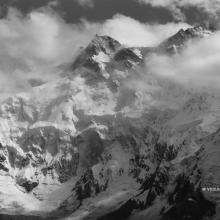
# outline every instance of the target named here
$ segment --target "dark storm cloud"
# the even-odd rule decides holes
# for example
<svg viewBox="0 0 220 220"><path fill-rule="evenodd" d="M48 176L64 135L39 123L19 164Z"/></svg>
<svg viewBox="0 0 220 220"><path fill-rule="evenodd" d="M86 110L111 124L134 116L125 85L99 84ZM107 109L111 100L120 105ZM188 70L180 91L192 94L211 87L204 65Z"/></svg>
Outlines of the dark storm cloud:
<svg viewBox="0 0 220 220"><path fill-rule="evenodd" d="M137 1L141 4L151 5L152 7L159 8L165 8L169 10L173 15L174 19L189 22L187 23L196 24L201 23L205 25L214 25L219 28L220 8L220 0L135 0Z"/></svg>
<svg viewBox="0 0 220 220"><path fill-rule="evenodd" d="M133 18L142 22L155 23L159 23L163 24L169 22L176 21L174 22L183 21L192 25L205 24L217 24L220 17L216 15L216 9L218 9L218 5L209 4L209 7L205 7L208 1L202 0L189 1L185 0L181 1L177 0L110 0L0 0L1 12L1 16L4 17L7 13L7 7L13 7L19 9L22 13L27 14L34 10L47 7L53 9L69 23L74 23L79 22L82 17L92 22L101 22L111 18L116 14L122 14Z"/></svg>
<svg viewBox="0 0 220 220"><path fill-rule="evenodd" d="M17 9L18 9L25 14L26 14L33 10L47 5L49 1L50 0L0 0L1 12L2 10L2 16L5 16L7 13L9 7L13 7Z"/></svg>
<svg viewBox="0 0 220 220"><path fill-rule="evenodd" d="M164 23L169 22L173 20L172 14L165 8L155 8L150 5L143 5L139 4L136 0L100 0L91 1L85 0L57 0L53 1L49 0L0 0L0 4L4 12L6 12L8 6L17 8L25 14L26 14L33 10L50 5L53 9L59 13L67 22L73 23L79 21L82 17L90 21L103 21L110 18L116 14L123 14L143 22L153 22Z"/></svg>
<svg viewBox="0 0 220 220"><path fill-rule="evenodd" d="M154 22L165 23L172 20L172 16L169 10L161 8L154 8L149 5L139 5L136 1L132 0L99 0L93 1L93 7L84 7L78 4L74 1L64 0L58 0L58 9L64 12L66 20L71 22L72 21L83 17L91 21L100 21L105 20L110 18L116 14L123 14L127 16L133 17L133 18L143 22Z"/></svg>

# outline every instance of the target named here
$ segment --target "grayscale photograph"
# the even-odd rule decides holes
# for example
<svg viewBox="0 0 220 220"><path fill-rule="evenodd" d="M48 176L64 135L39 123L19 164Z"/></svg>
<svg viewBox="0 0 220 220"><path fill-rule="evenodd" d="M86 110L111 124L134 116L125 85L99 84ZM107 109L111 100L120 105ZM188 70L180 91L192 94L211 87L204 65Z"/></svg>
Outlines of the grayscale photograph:
<svg viewBox="0 0 220 220"><path fill-rule="evenodd" d="M220 220L220 0L0 0L0 220Z"/></svg>

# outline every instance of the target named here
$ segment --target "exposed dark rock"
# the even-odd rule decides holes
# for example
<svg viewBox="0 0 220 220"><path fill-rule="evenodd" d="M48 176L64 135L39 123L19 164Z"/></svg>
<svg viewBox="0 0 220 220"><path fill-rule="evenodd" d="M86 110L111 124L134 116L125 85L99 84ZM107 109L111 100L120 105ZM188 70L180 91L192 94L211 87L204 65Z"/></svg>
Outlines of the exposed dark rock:
<svg viewBox="0 0 220 220"><path fill-rule="evenodd" d="M68 159L64 156L59 159L61 160L56 161L54 165L55 171L58 173L60 182L62 183L67 181L74 176L76 176L77 172L78 165L79 161L79 153L77 152L73 152L71 149L70 151L72 159ZM47 173L51 171L52 173L53 167L47 167L46 172Z"/></svg>
<svg viewBox="0 0 220 220"><path fill-rule="evenodd" d="M6 159L6 157L4 155L0 154L0 162L4 162Z"/></svg>
<svg viewBox="0 0 220 220"><path fill-rule="evenodd" d="M20 185L23 187L28 191L26 192L29 192L33 190L34 188L38 186L38 183L36 182L27 181L22 184Z"/></svg>
<svg viewBox="0 0 220 220"><path fill-rule="evenodd" d="M45 219L49 220L49 218L45 218L47 217L44 218L39 216L33 216L17 215L1 214L0 215L0 219L3 220L47 220ZM51 218L50 220L52 220Z"/></svg>
<svg viewBox="0 0 220 220"><path fill-rule="evenodd" d="M2 170L6 172L8 172L10 170L2 164L0 162L0 170Z"/></svg>
<svg viewBox="0 0 220 220"><path fill-rule="evenodd" d="M215 214L215 204L207 200L203 195L200 189L201 188L195 189L195 188L193 184L189 181L189 178L184 175L179 175L176 180L177 184L173 193L169 196L168 200L171 205L171 208L164 212L162 216L162 220L200 220L205 218L205 217L209 218Z"/></svg>
<svg viewBox="0 0 220 220"><path fill-rule="evenodd" d="M180 31L163 42L159 45L158 49L161 51L169 52L174 53L172 52L177 52L177 50L182 48L188 40L204 37L203 33L204 34L207 30L204 27L200 26L196 26L198 27L189 28L185 30L181 29Z"/></svg>
<svg viewBox="0 0 220 220"><path fill-rule="evenodd" d="M94 55L98 55L99 52L102 52L108 55L110 55L118 50L121 46L121 45L119 42L108 36L100 36L96 35L94 39L92 41L86 48L76 59L73 64L72 67L73 70L81 66L84 66L96 72L101 69L99 67L97 64L92 58Z"/></svg>
<svg viewBox="0 0 220 220"><path fill-rule="evenodd" d="M117 61L124 61L124 62L128 60L132 61L137 63L141 61L141 58L134 53L132 49L128 48L124 48L122 49L118 52L117 53L114 58Z"/></svg>
<svg viewBox="0 0 220 220"><path fill-rule="evenodd" d="M135 200L131 199L129 200L124 204L116 210L101 217L96 220L126 220L130 215L134 209L139 209L141 205L142 204L140 204Z"/></svg>
<svg viewBox="0 0 220 220"><path fill-rule="evenodd" d="M80 180L76 182L74 190L76 191L77 198L81 203L83 199L89 198L96 195L102 191L104 191L106 188L106 186L100 186L97 180L94 178L93 173L91 169L88 169L85 173L80 179Z"/></svg>
<svg viewBox="0 0 220 220"><path fill-rule="evenodd" d="M29 180L17 177L16 181L19 186L20 184L20 186L25 188L27 192L31 192L34 188L38 186L38 184L40 183Z"/></svg>

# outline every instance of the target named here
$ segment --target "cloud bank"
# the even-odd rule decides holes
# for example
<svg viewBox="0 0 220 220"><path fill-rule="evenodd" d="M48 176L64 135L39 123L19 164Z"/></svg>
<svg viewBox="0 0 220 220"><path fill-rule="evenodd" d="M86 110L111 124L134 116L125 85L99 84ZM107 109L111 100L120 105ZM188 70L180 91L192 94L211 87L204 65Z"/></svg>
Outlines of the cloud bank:
<svg viewBox="0 0 220 220"><path fill-rule="evenodd" d="M29 88L27 80L33 78L40 78L44 80L50 79L54 77L56 67L66 62L71 61L81 45L86 45L91 39L98 29L98 24L88 24L85 20L77 24L66 24L61 18L51 11L34 11L27 16L24 17L21 13L14 9L10 9L6 18L0 20L0 80L1 96L5 97L15 92L22 91Z"/></svg>
<svg viewBox="0 0 220 220"><path fill-rule="evenodd" d="M5 19L0 20L0 39L1 49L0 54L16 60L17 57L24 64L34 63L38 64L38 62L45 63L46 65L61 64L73 55L76 47L75 43L82 44L86 43L92 38L88 35L97 31L96 25L87 25L87 23L83 21L79 24L68 25L59 17L53 13L37 12L32 12L26 17L24 17L15 10L11 9L8 15Z"/></svg>
<svg viewBox="0 0 220 220"><path fill-rule="evenodd" d="M212 35L196 42L189 42L185 50L181 53L173 56L163 55L155 55L146 61L147 70L153 74L163 78L171 80L190 88L198 89L217 90L219 91L220 77L220 41L219 43L220 36L220 32L217 32Z"/></svg>

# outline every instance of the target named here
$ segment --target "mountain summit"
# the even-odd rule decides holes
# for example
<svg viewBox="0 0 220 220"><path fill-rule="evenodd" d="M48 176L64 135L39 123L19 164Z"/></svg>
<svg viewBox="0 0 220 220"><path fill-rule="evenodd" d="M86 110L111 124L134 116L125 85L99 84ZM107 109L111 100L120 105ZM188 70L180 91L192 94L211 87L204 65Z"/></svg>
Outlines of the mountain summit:
<svg viewBox="0 0 220 220"><path fill-rule="evenodd" d="M177 33L166 40L160 44L159 48L162 50L168 51L173 49L174 50L178 50L179 48L181 49L185 45L187 41L195 39L203 38L208 36L211 35L212 31L206 29L202 26L196 26L198 27L189 28L185 30L182 29L177 32Z"/></svg>

